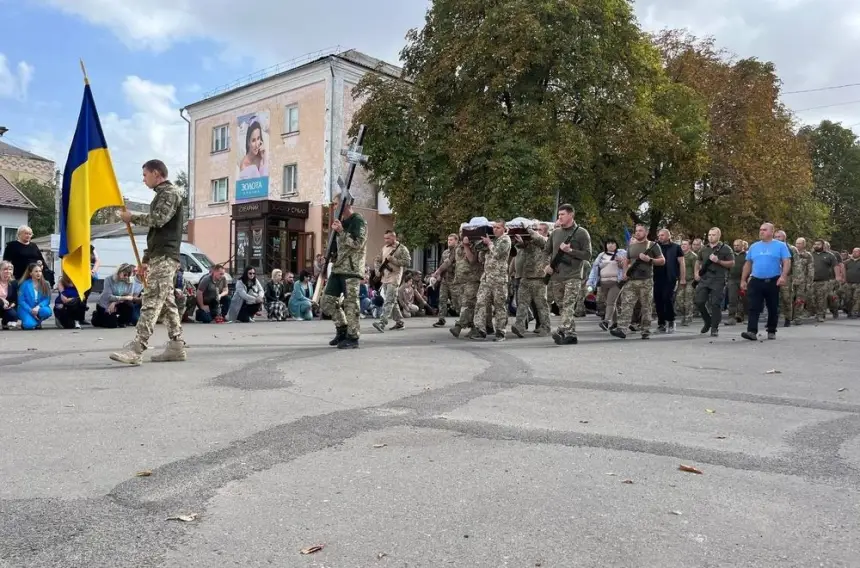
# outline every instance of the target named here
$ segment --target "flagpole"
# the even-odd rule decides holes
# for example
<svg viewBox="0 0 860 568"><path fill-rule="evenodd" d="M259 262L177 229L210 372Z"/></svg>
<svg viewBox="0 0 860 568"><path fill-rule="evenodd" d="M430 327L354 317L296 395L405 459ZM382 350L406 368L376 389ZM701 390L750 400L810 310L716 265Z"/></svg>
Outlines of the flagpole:
<svg viewBox="0 0 860 568"><path fill-rule="evenodd" d="M126 227L131 243L138 268L139 273L139 269L142 264L140 256L136 242L134 233L130 223L129 222L125 222ZM84 77L85 85L89 86L89 81L85 65L82 59L79 59L81 70ZM144 275L139 275L144 286L146 285L146 279ZM123 204L121 209L124 212L128 211L124 203L124 196L123 198Z"/></svg>

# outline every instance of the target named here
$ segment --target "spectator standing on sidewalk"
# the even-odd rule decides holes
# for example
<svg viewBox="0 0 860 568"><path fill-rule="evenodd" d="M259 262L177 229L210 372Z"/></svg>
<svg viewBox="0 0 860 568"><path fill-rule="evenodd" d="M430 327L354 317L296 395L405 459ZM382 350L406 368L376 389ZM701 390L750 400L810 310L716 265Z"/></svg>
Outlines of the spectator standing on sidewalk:
<svg viewBox="0 0 860 568"><path fill-rule="evenodd" d="M765 304L768 314L766 327L768 339L775 339L779 318L780 287L786 285L791 268L791 254L785 243L774 239L774 226L770 223L763 223L760 228L760 241L756 242L749 248L743 270L741 281L741 289L746 290L749 303L749 317L747 330L741 334L743 338L753 341L757 339L759 317Z"/></svg>

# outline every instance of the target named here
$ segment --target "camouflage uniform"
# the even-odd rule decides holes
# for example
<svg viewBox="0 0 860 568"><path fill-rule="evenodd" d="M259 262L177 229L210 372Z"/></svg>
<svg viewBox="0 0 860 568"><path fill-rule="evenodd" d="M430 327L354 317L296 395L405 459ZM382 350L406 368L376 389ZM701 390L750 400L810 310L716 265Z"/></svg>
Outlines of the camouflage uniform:
<svg viewBox="0 0 860 568"><path fill-rule="evenodd" d="M448 302L455 312L459 312L459 298L457 292L457 288L454 283L456 268L454 249L449 248L442 252L442 262L440 266L441 278L439 297L439 315L440 319L444 319L447 315L448 311Z"/></svg>
<svg viewBox="0 0 860 568"><path fill-rule="evenodd" d="M475 325L478 333L473 337L477 338L486 337L488 310L492 308L495 334L497 339L504 339L507 322L508 270L511 245L510 236L504 235L494 240L485 255L484 269L476 296L477 309L474 318Z"/></svg>
<svg viewBox="0 0 860 568"><path fill-rule="evenodd" d="M472 325L473 321L477 298L477 294L483 270L482 262L484 253L473 250L475 262L470 262L465 253L465 246L461 242L455 250L455 263L456 269L454 279L455 286L459 288L460 302L459 318L450 331L455 337L459 337L461 330Z"/></svg>
<svg viewBox="0 0 860 568"><path fill-rule="evenodd" d="M534 303L537 308L536 316L539 323L538 331L541 336L548 335L550 330L550 315L547 294L547 286L544 282L544 271L550 260L546 252L547 237L529 228L531 239L519 247L518 257L523 255L522 276L517 292L517 307L516 322L511 329L517 336L522 337L527 326L529 307Z"/></svg>
<svg viewBox="0 0 860 568"><path fill-rule="evenodd" d="M746 261L746 252L739 253L735 252L734 255L735 263L729 271L726 290L728 297L728 318L724 325L734 325L739 322L743 322L748 311L748 301L745 294L740 288L743 267Z"/></svg>
<svg viewBox="0 0 860 568"><path fill-rule="evenodd" d="M621 337L633 320L635 306L640 303L640 330L643 338L649 337L652 312L653 292L653 263L637 262L640 253L644 253L653 259L663 258L662 248L656 243L649 241L643 243L631 238L628 248L628 267L626 271L628 278L624 283L619 299L618 326L612 334Z"/></svg>
<svg viewBox="0 0 860 568"><path fill-rule="evenodd" d="M583 276L581 289L579 295L579 299L574 313L575 317L585 317L587 313L585 305L585 301L587 294L587 276L591 273L592 263L589 261L582 261L582 272Z"/></svg>
<svg viewBox="0 0 860 568"><path fill-rule="evenodd" d="M391 317L399 325L403 320L403 316L399 307L398 297L399 283L382 282L381 290L384 300L382 314L379 321L373 324L378 331L383 331ZM393 266L400 268L408 267L411 263L411 255L407 247L398 243L389 255L389 262ZM377 270L381 269L382 259L380 259L380 266L377 266Z"/></svg>
<svg viewBox="0 0 860 568"><path fill-rule="evenodd" d="M792 271L787 278L785 284L779 288L780 300L780 313L782 313L786 322L792 322L795 318L794 312L795 310L795 294L796 292L794 284L793 273ZM797 264L799 251L795 246L786 243L789 249L791 256L792 268Z"/></svg>
<svg viewBox="0 0 860 568"><path fill-rule="evenodd" d="M691 322L695 313L694 308L695 284L694 273L697 254L690 250L684 256L686 271L686 284L683 286L679 285L676 291L676 300L675 304L682 317L681 325L683 326Z"/></svg>
<svg viewBox="0 0 860 568"><path fill-rule="evenodd" d="M146 350L159 316L163 313L170 340L164 353L152 357L153 362L182 361L186 359L185 344L182 338L182 329L174 289L176 272L180 265L178 258L182 232L182 193L169 182L165 181L154 188L156 194L150 206L150 213L145 215L132 215L132 223L149 227L146 262L149 267L141 300L141 310L136 329L136 337L122 351L109 355L112 360L138 366L142 361L142 353Z"/></svg>
<svg viewBox="0 0 860 568"><path fill-rule="evenodd" d="M826 251L815 251L812 253L813 261L813 280L811 286L810 297L811 311L815 316L817 321L824 321L830 299L832 288L832 275L835 265L835 259L832 254Z"/></svg>
<svg viewBox="0 0 860 568"><path fill-rule="evenodd" d="M343 230L336 235L337 253L320 304L323 313L331 317L336 328L336 337L329 343L340 348L357 348L360 335L360 301L359 297L360 283L365 271L366 257L367 225L365 219L358 213L354 212L349 218L342 220Z"/></svg>
<svg viewBox="0 0 860 568"><path fill-rule="evenodd" d="M844 286L845 292L845 308L851 318L860 317L860 258L856 258L852 256L844 263L846 282Z"/></svg>
<svg viewBox="0 0 860 568"><path fill-rule="evenodd" d="M558 279L555 283L551 280L555 300L560 309L562 320L561 324L553 335L554 341L558 344L573 344L577 343L576 334L575 312L583 289L583 262L591 257L591 237L587 230L576 224L568 228L558 227L554 229L547 241L545 252L550 260L559 252L561 244L570 237L571 252L562 254L561 261L557 267Z"/></svg>
<svg viewBox="0 0 860 568"><path fill-rule="evenodd" d="M810 315L809 308L811 286L814 279L814 268L812 255L809 251L797 252L796 259L792 265L792 284L794 288L795 300L795 305L793 315L793 323L797 324L801 321L801 317L807 317Z"/></svg>

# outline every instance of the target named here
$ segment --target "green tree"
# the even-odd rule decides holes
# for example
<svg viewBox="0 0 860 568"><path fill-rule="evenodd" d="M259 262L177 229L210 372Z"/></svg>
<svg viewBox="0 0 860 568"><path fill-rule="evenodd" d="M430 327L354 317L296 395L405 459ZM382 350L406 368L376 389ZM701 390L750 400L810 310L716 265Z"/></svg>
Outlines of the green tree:
<svg viewBox="0 0 860 568"><path fill-rule="evenodd" d="M33 202L37 209L29 213L28 222L36 238L54 233L56 206L55 202L56 196L56 185L52 183L44 183L35 179L28 179L23 181L16 182L16 187Z"/></svg>
<svg viewBox="0 0 860 568"><path fill-rule="evenodd" d="M804 126L799 133L799 137L806 142L813 167L814 192L816 197L823 205L824 210L829 214L830 226L820 232L805 233L813 237L830 236L831 244L834 249L850 248L860 246L860 147L857 136L849 129L825 119L817 126Z"/></svg>
<svg viewBox="0 0 860 568"><path fill-rule="evenodd" d="M647 106L651 83L659 73L659 57L638 27L627 0L596 0L585 3L573 0L510 0L492 3L481 0L436 0L427 13L424 29L410 31L402 54L405 80L390 80L369 73L360 83L353 96L364 103L354 120L353 135L359 123L368 125L367 150L372 181L380 184L397 214L398 231L410 245L423 245L453 230L473 216L549 218L554 212L556 192L593 216L602 206L591 197L595 183L595 153L620 155L623 132L613 125L634 109Z"/></svg>

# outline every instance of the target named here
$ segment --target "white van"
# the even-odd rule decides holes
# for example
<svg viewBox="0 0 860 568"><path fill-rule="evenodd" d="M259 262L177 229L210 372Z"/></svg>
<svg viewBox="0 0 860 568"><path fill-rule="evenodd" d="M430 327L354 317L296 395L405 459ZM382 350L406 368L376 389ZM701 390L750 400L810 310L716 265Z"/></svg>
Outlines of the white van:
<svg viewBox="0 0 860 568"><path fill-rule="evenodd" d="M135 265L136 261L131 243L128 237L94 239L92 243L100 260L99 279L103 279L107 276L116 272L119 266L124 263ZM204 252L191 243L182 242L180 248L180 262L184 272L183 276L186 281L196 286L201 279L215 263L208 258ZM145 235L137 235L135 239L139 254L142 256L147 246ZM232 281L231 275L227 274L228 286Z"/></svg>

